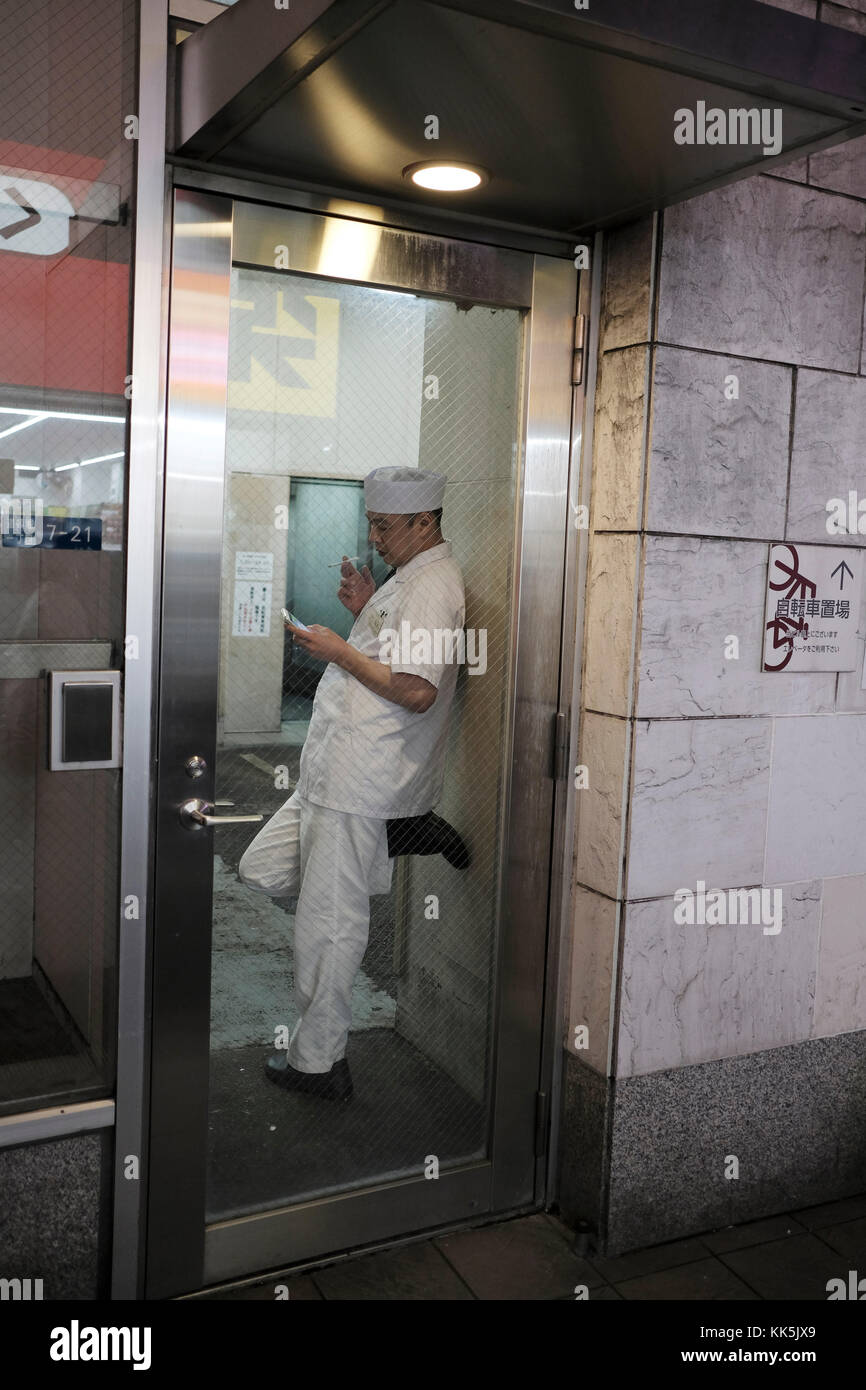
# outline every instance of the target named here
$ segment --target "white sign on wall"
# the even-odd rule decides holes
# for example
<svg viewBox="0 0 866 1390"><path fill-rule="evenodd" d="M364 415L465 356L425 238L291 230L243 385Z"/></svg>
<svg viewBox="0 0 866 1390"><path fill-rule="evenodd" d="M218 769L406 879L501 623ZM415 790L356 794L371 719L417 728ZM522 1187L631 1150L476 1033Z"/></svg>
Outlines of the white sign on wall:
<svg viewBox="0 0 866 1390"><path fill-rule="evenodd" d="M0 249L42 256L51 256L66 249L70 239L70 221L75 215L75 210L67 195L47 182L0 173Z"/></svg>
<svg viewBox="0 0 866 1390"><path fill-rule="evenodd" d="M248 580L236 580L234 590L232 636L257 636L268 637L270 633L270 620L272 596L272 584Z"/></svg>
<svg viewBox="0 0 866 1390"><path fill-rule="evenodd" d="M850 671L857 667L857 637L863 569L863 550L831 546L779 544L769 546L763 671L813 672Z"/></svg>
<svg viewBox="0 0 866 1390"><path fill-rule="evenodd" d="M239 580L258 580L264 582L273 580L274 556L273 552L255 552L237 551L235 558L235 578Z"/></svg>

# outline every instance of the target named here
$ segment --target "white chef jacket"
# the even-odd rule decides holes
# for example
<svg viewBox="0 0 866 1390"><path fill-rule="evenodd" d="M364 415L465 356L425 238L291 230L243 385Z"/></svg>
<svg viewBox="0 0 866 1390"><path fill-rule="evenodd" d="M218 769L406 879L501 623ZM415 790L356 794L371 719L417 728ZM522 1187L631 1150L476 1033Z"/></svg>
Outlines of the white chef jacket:
<svg viewBox="0 0 866 1390"><path fill-rule="evenodd" d="M458 675L458 651L445 639L438 653L431 639L431 652L400 650L384 657L393 671L417 674L438 688L434 702L425 712L413 712L375 693L333 662L328 664L317 688L309 729L302 753L297 791L310 802L340 811L385 818L413 816L429 812L442 796L449 717ZM387 628L400 634L408 621L410 633L459 632L465 624L465 598L462 574L451 553L449 541L423 551L401 566L373 595L357 617L347 641L370 658L384 659L380 632ZM432 658L428 661L412 660L413 655Z"/></svg>

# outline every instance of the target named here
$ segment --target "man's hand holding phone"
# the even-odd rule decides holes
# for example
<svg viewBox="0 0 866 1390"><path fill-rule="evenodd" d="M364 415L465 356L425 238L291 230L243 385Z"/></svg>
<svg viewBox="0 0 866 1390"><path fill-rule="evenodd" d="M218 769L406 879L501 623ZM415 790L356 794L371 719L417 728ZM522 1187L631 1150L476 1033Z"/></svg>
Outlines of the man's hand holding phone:
<svg viewBox="0 0 866 1390"><path fill-rule="evenodd" d="M303 650L316 659L326 662L340 661L348 645L344 639L330 629L319 624L311 625L304 624L286 609L281 610L285 628L289 631L294 642Z"/></svg>
<svg viewBox="0 0 866 1390"><path fill-rule="evenodd" d="M359 572L348 556L344 555L341 567L341 581L337 595L341 602L356 618L377 588L375 582L367 565Z"/></svg>
<svg viewBox="0 0 866 1390"><path fill-rule="evenodd" d="M281 613L286 627L293 627L303 631L308 631L309 627L300 620L295 614L290 612L286 608L282 608Z"/></svg>

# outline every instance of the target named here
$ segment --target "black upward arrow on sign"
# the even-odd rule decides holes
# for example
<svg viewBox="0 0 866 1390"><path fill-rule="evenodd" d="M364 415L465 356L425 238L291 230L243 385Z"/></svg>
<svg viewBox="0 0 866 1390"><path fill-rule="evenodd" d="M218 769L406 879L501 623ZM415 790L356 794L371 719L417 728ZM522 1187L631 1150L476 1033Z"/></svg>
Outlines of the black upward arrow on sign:
<svg viewBox="0 0 866 1390"><path fill-rule="evenodd" d="M0 234L4 239L8 239L38 224L41 220L41 214L28 204L16 188L10 186L6 191L11 198L17 203L27 215L23 220L12 224L0 230Z"/></svg>
<svg viewBox="0 0 866 1390"><path fill-rule="evenodd" d="M847 571L848 575L852 578L854 577L853 571L848 567L846 562L843 561L837 566L835 570L831 572L831 578L841 571L840 578L840 590L843 589L845 573Z"/></svg>

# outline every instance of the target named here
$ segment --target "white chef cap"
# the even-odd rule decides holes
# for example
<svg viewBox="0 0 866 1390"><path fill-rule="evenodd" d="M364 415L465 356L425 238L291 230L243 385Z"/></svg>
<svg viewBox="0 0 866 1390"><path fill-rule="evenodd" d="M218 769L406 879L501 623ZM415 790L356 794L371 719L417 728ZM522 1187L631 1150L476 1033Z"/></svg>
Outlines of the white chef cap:
<svg viewBox="0 0 866 1390"><path fill-rule="evenodd" d="M398 466L394 467L382 467L372 470L364 480L365 505L367 510L387 514L409 514L440 509L443 503L446 480L444 475L415 468Z"/></svg>

